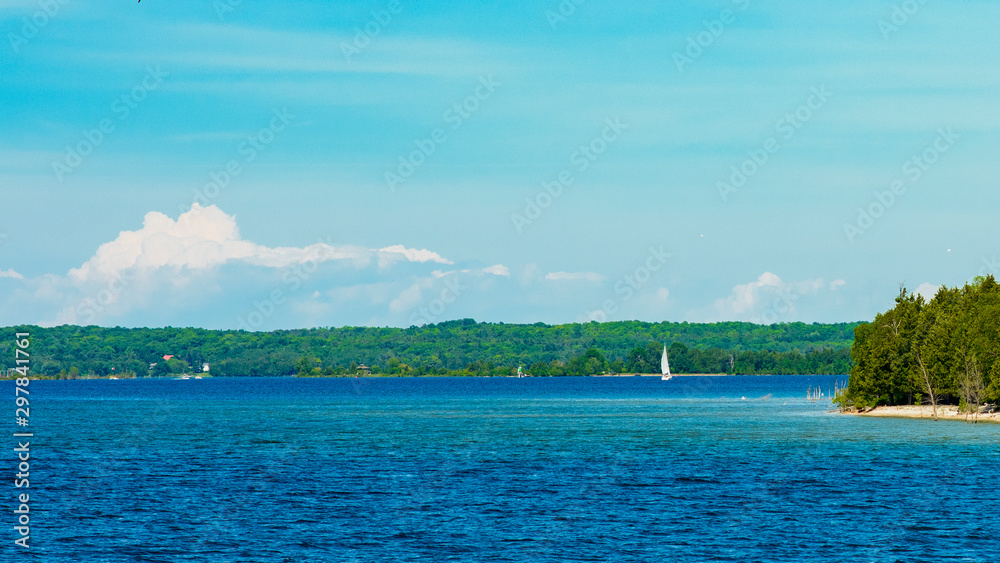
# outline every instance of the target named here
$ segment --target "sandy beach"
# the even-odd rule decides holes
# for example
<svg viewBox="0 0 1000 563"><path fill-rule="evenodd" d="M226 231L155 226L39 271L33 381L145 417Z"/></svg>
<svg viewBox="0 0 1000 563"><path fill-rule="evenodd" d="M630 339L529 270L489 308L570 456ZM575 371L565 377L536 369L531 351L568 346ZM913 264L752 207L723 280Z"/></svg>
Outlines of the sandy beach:
<svg viewBox="0 0 1000 563"><path fill-rule="evenodd" d="M907 418L933 419L932 407L928 405L917 406L913 405L906 406L881 406L866 412L845 412L845 413L859 416L876 417ZM957 406L946 405L948 406L939 406L937 410L938 418L942 420L954 420L965 421L968 415L960 413ZM980 422L1000 422L1000 412L978 414L976 420Z"/></svg>

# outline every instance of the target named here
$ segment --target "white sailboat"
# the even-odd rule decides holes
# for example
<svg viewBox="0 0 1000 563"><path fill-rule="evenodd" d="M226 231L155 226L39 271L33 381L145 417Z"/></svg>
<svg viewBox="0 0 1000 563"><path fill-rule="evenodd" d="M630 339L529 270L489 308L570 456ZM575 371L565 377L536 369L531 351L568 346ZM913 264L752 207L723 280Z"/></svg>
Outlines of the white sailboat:
<svg viewBox="0 0 1000 563"><path fill-rule="evenodd" d="M662 375L661 379L665 381L672 378L670 371L666 345L664 347L661 359L661 371Z"/></svg>

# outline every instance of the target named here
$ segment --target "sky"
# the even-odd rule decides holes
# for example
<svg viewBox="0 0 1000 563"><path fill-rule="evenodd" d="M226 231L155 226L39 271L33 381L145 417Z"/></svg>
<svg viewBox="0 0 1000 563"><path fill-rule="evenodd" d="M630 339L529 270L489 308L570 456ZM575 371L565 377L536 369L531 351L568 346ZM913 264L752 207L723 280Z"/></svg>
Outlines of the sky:
<svg viewBox="0 0 1000 563"><path fill-rule="evenodd" d="M608 3L589 0L419 3L402 0L338 3L322 2L3 0L0 14L0 325L196 326L217 329L269 330L321 326L411 326L462 318L511 323L636 320L661 321L839 322L865 320L892 306L900 284L930 297L939 285L961 285L978 275L999 273L1000 40L995 30L1000 4L965 0L804 2L740 0Z"/></svg>

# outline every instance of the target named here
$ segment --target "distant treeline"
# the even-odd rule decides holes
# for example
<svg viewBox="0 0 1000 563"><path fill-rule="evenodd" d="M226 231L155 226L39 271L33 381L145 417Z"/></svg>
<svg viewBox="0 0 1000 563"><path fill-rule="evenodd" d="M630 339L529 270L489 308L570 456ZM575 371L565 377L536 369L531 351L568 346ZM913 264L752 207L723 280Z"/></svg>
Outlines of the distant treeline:
<svg viewBox="0 0 1000 563"><path fill-rule="evenodd" d="M255 332L185 328L117 328L66 326L47 328L22 326L5 329L9 337L0 341L0 367L14 367L14 332L31 333L31 370L38 375L69 377L90 375L159 376L198 371L208 362L212 376L354 375L363 363L376 375L512 375L521 365L526 373L541 376L616 373L658 373L662 346L669 345L673 373L785 374L841 374L850 371L850 349L855 323L825 324L788 323L767 326L736 322L710 324L623 322L568 324L563 325L482 323L466 319L410 328L350 327Z"/></svg>
<svg viewBox="0 0 1000 563"><path fill-rule="evenodd" d="M852 351L853 365L847 390L838 400L843 407L864 409L882 405L935 404L958 404L963 407L974 407L1000 399L1000 287L991 276L979 278L961 288L941 288L929 302L901 287L894 308L876 316L873 322L857 326Z"/></svg>

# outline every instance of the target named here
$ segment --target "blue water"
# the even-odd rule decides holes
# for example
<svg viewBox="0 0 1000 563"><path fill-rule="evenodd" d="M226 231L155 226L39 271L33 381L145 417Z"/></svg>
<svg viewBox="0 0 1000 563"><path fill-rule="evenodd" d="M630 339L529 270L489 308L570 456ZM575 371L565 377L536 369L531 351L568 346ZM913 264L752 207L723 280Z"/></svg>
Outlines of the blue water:
<svg viewBox="0 0 1000 563"><path fill-rule="evenodd" d="M862 418L829 413L830 403L806 401L807 387L831 388L837 377L692 377L663 382L656 378L452 379L238 379L32 382L32 551L13 550L9 515L2 560L55 562L142 561L148 562L589 561L935 561L996 562L1000 527L1000 425ZM4 513L10 515L15 488L8 485ZM12 454L3 455L3 473L13 474Z"/></svg>

